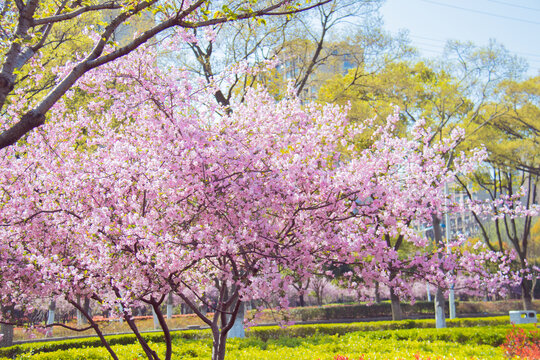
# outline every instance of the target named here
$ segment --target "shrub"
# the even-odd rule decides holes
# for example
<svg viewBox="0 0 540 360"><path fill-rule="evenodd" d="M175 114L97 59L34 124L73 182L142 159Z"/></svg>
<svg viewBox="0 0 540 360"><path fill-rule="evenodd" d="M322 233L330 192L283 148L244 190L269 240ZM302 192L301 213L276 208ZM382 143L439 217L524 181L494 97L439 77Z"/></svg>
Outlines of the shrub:
<svg viewBox="0 0 540 360"><path fill-rule="evenodd" d="M358 319L363 318L386 317L392 314L390 302L384 302L370 305L364 304L354 304L334 305L318 307L302 307L291 309L291 317L294 319L304 321L326 320L345 319ZM432 302L419 301L412 305L408 303L401 304L404 315L434 314L434 306Z"/></svg>
<svg viewBox="0 0 540 360"><path fill-rule="evenodd" d="M101 341L95 337L90 337L79 339L69 339L58 341L42 342L26 343L4 348L0 348L0 358L14 358L19 355L27 353L44 353L67 350L77 348L93 348L102 346ZM211 337L209 330L187 330L174 332L170 333L173 338L193 339L202 339ZM111 346L116 345L127 345L136 343L136 337L132 334L124 335L110 335L105 337ZM144 333L143 336L146 340L155 343L164 342L163 335L160 331L155 333Z"/></svg>
<svg viewBox="0 0 540 360"><path fill-rule="evenodd" d="M433 358L431 357L423 357L419 354L418 353L414 355L413 354L413 359L416 360L438 360L442 358L440 357ZM334 360L355 360L353 359L349 359L349 357L340 355L336 355L333 359ZM367 358L363 355L362 355L357 359L360 360L369 360L369 358Z"/></svg>
<svg viewBox="0 0 540 360"><path fill-rule="evenodd" d="M527 330L523 328L517 328L513 326L506 336L506 341L501 345L506 355L510 358L529 359L533 360L536 359L540 359L540 336L537 330Z"/></svg>
<svg viewBox="0 0 540 360"><path fill-rule="evenodd" d="M500 301L474 301L460 302L456 304L456 310L458 313L467 314L489 313L490 314L508 314L509 311L521 309L521 302L514 300L504 300ZM532 306L533 304L533 310L540 311L540 300L534 300Z"/></svg>
<svg viewBox="0 0 540 360"><path fill-rule="evenodd" d="M298 321L332 320L341 319L355 319L381 317L387 317L392 315L390 302L382 302L375 304L336 304L319 307L299 307L292 309L290 315L291 319ZM518 301L508 300L502 301L476 301L456 302L456 311L460 314L508 314L508 311L515 310L521 307ZM418 301L413 304L407 303L401 303L402 311L405 316L418 315L434 315L434 302ZM540 311L540 301L537 300L532 303L535 310ZM446 310L448 315L448 308Z"/></svg>
<svg viewBox="0 0 540 360"><path fill-rule="evenodd" d="M392 330L422 328L435 328L435 320L429 319L421 320L387 321L351 323L343 324L326 324L296 325L284 328L276 326L263 326L251 328L246 334L249 337L255 337L265 341L282 337L306 337L320 334L333 335L337 334L341 335L352 332L361 331L369 331ZM509 326L509 320L507 316L505 317L468 318L460 319L447 320L447 327L466 327L489 326Z"/></svg>

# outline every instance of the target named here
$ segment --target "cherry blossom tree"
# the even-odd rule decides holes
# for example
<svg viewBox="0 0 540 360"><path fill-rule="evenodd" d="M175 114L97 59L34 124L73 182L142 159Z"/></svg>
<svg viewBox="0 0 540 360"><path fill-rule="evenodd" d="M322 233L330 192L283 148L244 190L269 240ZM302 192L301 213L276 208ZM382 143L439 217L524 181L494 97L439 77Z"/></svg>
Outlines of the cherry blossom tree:
<svg viewBox="0 0 540 360"><path fill-rule="evenodd" d="M207 29L234 21L272 16L289 16L322 5L332 0L309 2L273 1L231 1L185 0L181 1L157 0L129 1L117 0L95 1L67 1L55 2L47 0L7 0L0 3L0 56L1 60L0 79L0 110L12 115L1 124L0 137L0 148L12 145L26 134L44 123L50 110L69 89L87 72L123 57L160 34L166 34L173 29L181 29L186 32L196 29ZM27 105L23 108L12 108L13 102L10 98L15 94L24 94ZM89 46L72 49L72 42L89 42L86 33L96 33ZM44 69L49 62L59 66L68 66L68 71L58 75L53 69ZM118 39L120 32L133 34L133 38ZM138 22L138 27L128 29ZM116 43L114 47L107 46Z"/></svg>
<svg viewBox="0 0 540 360"><path fill-rule="evenodd" d="M312 106L303 110L295 97L277 104L265 92L254 92L228 116L215 115L222 109L208 105L213 89L198 89L179 72L141 71L154 62L153 54L140 52L136 63L124 62L97 72L77 89L95 96L86 108L72 113L67 103L61 100L52 113L63 120L30 135L26 144L9 148L5 152L2 181L5 185L2 202L2 245L6 247L2 277L10 280L2 299L5 305L16 299L21 307L25 298L55 294L63 296L86 317L105 343L98 326L76 300L79 296L93 299L105 307L121 312L137 336L149 359L158 357L140 335L130 315L130 308L141 302L151 305L157 313L168 344L165 359L171 358L170 334L159 308L167 293L174 291L211 327L214 335L214 359L222 359L225 352L225 340L242 300L259 298L283 291L290 281L281 271L304 272L321 265L315 260L330 251L332 240L337 237L335 215L350 217L352 191L340 191L343 183L330 181L334 173L328 170L337 159L337 140L345 127L345 117L339 108ZM210 306L216 314L211 319L199 310L200 303ZM217 303L208 303L207 294L213 287L219 294ZM105 77L112 70L115 79ZM112 100L109 107L103 98Z"/></svg>
<svg viewBox="0 0 540 360"><path fill-rule="evenodd" d="M295 279L322 273L332 264L350 264L367 281L374 278L394 288L403 297L411 290L401 275L414 269L420 276L440 285L449 282L448 271L477 274L477 285L490 283L492 289L505 282L507 269L500 263L493 276L485 264L499 254L480 255L464 253L457 245L442 251L418 253L405 261L397 257L395 249L386 245L385 236L397 236L420 247L426 243L410 226L410 221L427 221L444 206L443 186L453 174L445 167L444 154L455 146L459 133L439 143L431 143L429 130L417 123L409 140L394 135L397 115L375 133L373 145L367 149L357 149L355 139L363 130L361 125L348 123L345 109L333 105L301 104L291 88L287 98L277 102L263 89L250 89L241 102L232 102L226 110L212 101L216 88L199 82L178 69L159 69L150 47L86 73L78 84L51 108L51 121L30 134L25 140L2 150L0 169L1 194L0 199L0 277L4 286L0 289L1 303L27 312L33 298L61 297L82 313L114 359L118 359L97 324L77 299L90 299L103 308L120 314L130 326L148 359L172 359L171 335L160 307L171 292L177 294L211 329L213 336L213 360L224 359L226 339L243 301L278 297L281 307L287 308L287 291ZM166 354L157 354L141 335L131 315L131 309L142 304L150 305L156 314L166 342ZM460 158L456 169L467 172L480 158ZM85 106L74 108L82 93L86 98ZM4 314L1 321L8 324L17 321ZM201 310L202 305L212 310L213 316Z"/></svg>
<svg viewBox="0 0 540 360"><path fill-rule="evenodd" d="M378 232L377 241L364 243L365 248L357 252L359 259L370 259L369 267L361 261L359 266L344 275L350 278L346 286L373 286L373 283L383 283L389 287L393 308L393 317L399 318L399 299L408 298L412 300L412 285L414 281L424 280L443 290L449 289L457 277L466 274L465 278L471 280L460 282L460 289L471 291L483 291L481 286L490 282L490 290L496 292L505 291L495 284L504 284L504 277L496 278L486 272L486 267L479 264L487 264L502 259L499 268L503 273L508 274L510 257L503 253L470 250L465 239L456 239L437 246L429 243L422 233L413 227L427 223L446 212L470 211L470 204L457 204L445 194L444 185L452 181L456 174L470 173L486 156L485 151L477 150L466 157L462 154L455 159L455 168L449 169L445 164L463 135L461 130L454 131L449 138L439 143L432 143L433 132L425 127L423 123L418 123L412 130L412 135L409 139L397 137L387 130L374 142L370 150L363 153L362 162L377 160L378 168L372 181L381 185L368 201L379 200L383 203L373 216L371 227L366 230ZM407 251L402 251L402 245L407 245ZM351 268L355 261L351 261L347 267ZM359 199L364 204L365 199Z"/></svg>

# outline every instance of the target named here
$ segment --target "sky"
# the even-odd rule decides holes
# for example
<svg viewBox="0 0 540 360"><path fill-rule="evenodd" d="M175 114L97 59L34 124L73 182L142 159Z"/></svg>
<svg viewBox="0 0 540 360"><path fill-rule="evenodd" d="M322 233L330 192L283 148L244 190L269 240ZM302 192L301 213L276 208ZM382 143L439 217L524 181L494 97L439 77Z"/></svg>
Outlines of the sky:
<svg viewBox="0 0 540 360"><path fill-rule="evenodd" d="M489 39L494 39L512 53L525 59L529 65L527 76L533 76L540 75L540 0L386 0L381 9L385 29L393 34L401 30L408 30L411 42L420 52L422 57L437 57L441 55L445 44L447 40L471 41L480 46L488 44Z"/></svg>

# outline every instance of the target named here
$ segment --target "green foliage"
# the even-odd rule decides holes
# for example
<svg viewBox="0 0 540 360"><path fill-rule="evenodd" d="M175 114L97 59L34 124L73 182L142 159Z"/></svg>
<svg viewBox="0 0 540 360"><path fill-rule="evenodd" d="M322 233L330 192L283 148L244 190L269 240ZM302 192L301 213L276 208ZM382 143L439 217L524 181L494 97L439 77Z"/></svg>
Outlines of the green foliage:
<svg viewBox="0 0 540 360"><path fill-rule="evenodd" d="M309 321L332 320L354 319L384 317L392 316L390 301L376 304L336 304L321 306L299 307L292 309L288 315L288 319L295 321ZM508 314L508 311L515 310L521 306L514 301L494 301L490 302L478 301L457 301L456 306L457 314ZM407 303L401 303L402 310L405 316L420 315L434 315L434 306L432 302L422 301L418 301L413 304ZM264 322L274 322L274 318L270 317L270 311L265 311L260 318ZM533 309L540 311L540 301L535 301Z"/></svg>

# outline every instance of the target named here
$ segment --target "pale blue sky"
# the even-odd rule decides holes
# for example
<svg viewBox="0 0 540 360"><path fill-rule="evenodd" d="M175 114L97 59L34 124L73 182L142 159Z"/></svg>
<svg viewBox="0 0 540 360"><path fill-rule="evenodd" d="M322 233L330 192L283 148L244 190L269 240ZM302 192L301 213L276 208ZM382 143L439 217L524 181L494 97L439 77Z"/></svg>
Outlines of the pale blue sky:
<svg viewBox="0 0 540 360"><path fill-rule="evenodd" d="M401 29L407 29L413 45L419 49L422 56L427 57L436 57L441 55L445 42L449 39L467 41L471 41L478 45L486 45L491 37L502 44L511 52L526 59L529 64L528 76L540 75L540 0L386 0L381 10L386 30L394 34Z"/></svg>

